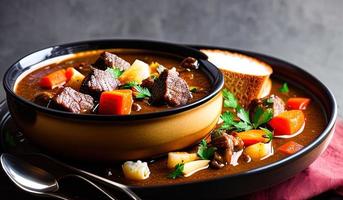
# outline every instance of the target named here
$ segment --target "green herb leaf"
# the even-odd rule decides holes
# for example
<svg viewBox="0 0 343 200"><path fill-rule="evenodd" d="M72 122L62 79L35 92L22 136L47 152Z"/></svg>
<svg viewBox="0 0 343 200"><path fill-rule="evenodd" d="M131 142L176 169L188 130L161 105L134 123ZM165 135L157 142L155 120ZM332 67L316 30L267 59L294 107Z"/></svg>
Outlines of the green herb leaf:
<svg viewBox="0 0 343 200"><path fill-rule="evenodd" d="M224 102L224 107L231 108L237 108L238 104L237 100L233 94L226 89L223 89L222 94L223 94Z"/></svg>
<svg viewBox="0 0 343 200"><path fill-rule="evenodd" d="M198 91L198 87L194 86L190 86L189 89L190 92L194 93Z"/></svg>
<svg viewBox="0 0 343 200"><path fill-rule="evenodd" d="M225 112L220 115L222 116L220 116L223 121L223 123L220 129L223 129L230 130L234 127L233 126L236 122L234 120L234 114L228 111L225 111Z"/></svg>
<svg viewBox="0 0 343 200"><path fill-rule="evenodd" d="M136 100L137 99L141 99L146 98L151 96L151 94L149 90L147 89L149 88L142 87L138 85L137 85L133 87L136 91L134 92Z"/></svg>
<svg viewBox="0 0 343 200"><path fill-rule="evenodd" d="M251 124L249 116L249 112L245 110L245 109L239 106L237 110L237 115L242 121L248 123L246 124Z"/></svg>
<svg viewBox="0 0 343 200"><path fill-rule="evenodd" d="M288 85L285 81L283 84L279 89L280 92L283 93L288 93L289 91Z"/></svg>
<svg viewBox="0 0 343 200"><path fill-rule="evenodd" d="M140 85L138 83L134 81L131 81L121 86L121 88L125 89L129 89L135 86Z"/></svg>
<svg viewBox="0 0 343 200"><path fill-rule="evenodd" d="M208 148L207 143L204 139L200 142L199 147L197 153L200 158L205 160L209 160L211 159L213 155L216 150L216 148L214 147L209 147Z"/></svg>
<svg viewBox="0 0 343 200"><path fill-rule="evenodd" d="M167 177L171 179L175 179L182 176L182 173L184 169L184 164L177 164L175 167L174 171L171 172Z"/></svg>
<svg viewBox="0 0 343 200"><path fill-rule="evenodd" d="M108 68L104 71L110 72L113 76L115 78L116 78L120 77L123 73L125 71L122 71L118 68Z"/></svg>
<svg viewBox="0 0 343 200"><path fill-rule="evenodd" d="M273 110L272 108L268 108L264 110L260 106L256 108L255 113L253 117L253 124L254 128L258 128L261 125L266 123L272 119L273 115Z"/></svg>
<svg viewBox="0 0 343 200"><path fill-rule="evenodd" d="M272 140L273 138L273 133L269 130L265 128L260 127L260 129L264 131L265 133L265 137L269 139L269 141L268 142Z"/></svg>
<svg viewBox="0 0 343 200"><path fill-rule="evenodd" d="M234 127L238 130L237 131L241 132L239 131L247 131L252 129L253 127L249 124L245 122L239 121L241 122L239 122L235 124L234 123Z"/></svg>

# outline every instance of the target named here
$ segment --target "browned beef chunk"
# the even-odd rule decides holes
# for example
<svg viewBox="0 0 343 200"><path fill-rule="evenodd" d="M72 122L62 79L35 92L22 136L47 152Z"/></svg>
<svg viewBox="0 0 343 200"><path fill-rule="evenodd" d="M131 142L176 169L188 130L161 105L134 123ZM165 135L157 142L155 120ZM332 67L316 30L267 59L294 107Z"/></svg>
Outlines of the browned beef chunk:
<svg viewBox="0 0 343 200"><path fill-rule="evenodd" d="M118 68L122 71L123 71L129 68L132 65L126 61L114 54L109 52L103 52L93 65L95 67L99 69L104 70L108 68Z"/></svg>
<svg viewBox="0 0 343 200"><path fill-rule="evenodd" d="M199 68L199 64L197 60L195 58L191 57L189 57L185 58L181 63L180 66L187 69L187 68L190 69L197 69Z"/></svg>
<svg viewBox="0 0 343 200"><path fill-rule="evenodd" d="M89 63L85 62L79 62L81 63L77 63L74 67L75 69L81 73L86 76L90 73L91 73L92 69L92 67Z"/></svg>
<svg viewBox="0 0 343 200"><path fill-rule="evenodd" d="M93 68L92 72L87 76L84 79L80 89L80 92L91 95L95 98L98 98L103 91L109 91L113 90L117 88L119 84L119 81L113 77L113 76L110 72L97 69Z"/></svg>
<svg viewBox="0 0 343 200"><path fill-rule="evenodd" d="M157 104L166 103L171 106L177 106L186 104L192 97L191 92L190 94L189 88L186 81L179 77L178 71L177 73L176 70L169 70L165 69L160 75L158 79L154 81L154 83L151 89L151 103L153 104Z"/></svg>
<svg viewBox="0 0 343 200"><path fill-rule="evenodd" d="M255 114L257 108L259 107L263 109L264 110L268 108L272 108L273 110L273 116L276 116L285 111L285 104L282 99L275 95L270 95L268 96L260 99L256 99L251 102L249 106L250 114L251 119L253 119L253 115Z"/></svg>
<svg viewBox="0 0 343 200"><path fill-rule="evenodd" d="M57 108L75 113L89 113L91 112L94 105L93 98L89 95L83 94L69 87L65 87L65 88L53 98L54 106L56 108Z"/></svg>
<svg viewBox="0 0 343 200"><path fill-rule="evenodd" d="M142 81L142 82L141 86L149 89L150 90L151 90L154 84L154 79L150 77L145 79Z"/></svg>
<svg viewBox="0 0 343 200"><path fill-rule="evenodd" d="M221 168L227 164L229 164L231 161L232 156L234 152L241 150L244 148L244 142L238 137L236 137L232 135L227 134L224 130L220 130L222 131L216 132L211 134L211 144L218 149L217 150L217 151L212 159L210 164L212 168L217 168L215 169Z"/></svg>
<svg viewBox="0 0 343 200"><path fill-rule="evenodd" d="M54 97L54 94L50 92L43 92L38 94L34 97L33 102L37 104L45 107L49 107L50 103L51 102L53 97Z"/></svg>

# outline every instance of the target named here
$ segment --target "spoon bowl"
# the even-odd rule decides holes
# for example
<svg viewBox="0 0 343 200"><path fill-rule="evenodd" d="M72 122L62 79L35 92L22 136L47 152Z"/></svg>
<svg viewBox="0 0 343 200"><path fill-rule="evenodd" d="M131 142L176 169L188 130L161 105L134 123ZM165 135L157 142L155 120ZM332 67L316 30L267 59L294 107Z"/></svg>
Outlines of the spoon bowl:
<svg viewBox="0 0 343 200"><path fill-rule="evenodd" d="M0 158L2 167L8 176L17 186L26 191L33 193L40 194L50 192L56 192L59 188L58 182L55 177L48 172L44 170L14 156L9 154L3 153Z"/></svg>

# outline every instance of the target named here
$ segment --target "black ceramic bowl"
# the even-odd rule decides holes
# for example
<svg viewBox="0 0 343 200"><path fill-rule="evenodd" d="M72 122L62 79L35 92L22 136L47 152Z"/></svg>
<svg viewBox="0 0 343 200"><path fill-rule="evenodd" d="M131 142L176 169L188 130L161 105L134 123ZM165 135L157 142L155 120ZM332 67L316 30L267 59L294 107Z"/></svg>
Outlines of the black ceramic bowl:
<svg viewBox="0 0 343 200"><path fill-rule="evenodd" d="M34 143L55 154L85 160L111 161L141 159L188 147L202 139L214 128L221 113L222 96L220 91L223 85L223 75L216 67L207 61L207 56L195 49L180 45L162 42L135 40L101 40L73 43L50 47L30 54L19 60L8 69L4 77L4 87L6 92L8 106L12 117L19 129ZM186 105L159 112L130 115L121 115L113 116L109 115L77 114L61 111L40 106L16 95L14 89L17 79L24 73L37 68L37 64L45 63L60 57L90 50L115 49L136 49L168 54L183 58L190 56L199 60L199 67L209 78L212 88L207 96ZM183 125L187 120L187 126Z"/></svg>
<svg viewBox="0 0 343 200"><path fill-rule="evenodd" d="M248 194L272 186L288 179L308 167L327 147L333 135L337 114L337 107L335 99L333 95L330 91L323 83L306 71L294 65L276 58L252 52L218 47L190 45L192 47L198 49L217 49L244 54L261 60L267 63L273 67L273 77L279 79L284 80L304 90L306 90L320 102L327 119L326 127L322 133L311 143L296 153L276 162L240 173L207 180L177 184L146 187L130 187L138 194L148 199L193 199L196 195L196 199L226 199Z"/></svg>

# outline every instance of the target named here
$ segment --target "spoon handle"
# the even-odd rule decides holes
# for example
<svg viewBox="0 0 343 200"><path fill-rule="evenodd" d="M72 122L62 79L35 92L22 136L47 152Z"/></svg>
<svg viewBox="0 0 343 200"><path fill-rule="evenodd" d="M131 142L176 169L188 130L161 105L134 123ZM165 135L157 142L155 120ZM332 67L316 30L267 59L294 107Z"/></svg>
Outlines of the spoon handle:
<svg viewBox="0 0 343 200"><path fill-rule="evenodd" d="M115 187L119 189L128 195L131 199L136 200L141 200L141 198L136 195L132 190L125 185L118 183L102 177L96 175L86 171L76 168L61 162L52 158L48 156L43 154L37 153L36 155L42 156L63 167L70 170L73 174L73 175L77 175L85 179L89 179L88 182L94 181L101 184L105 184L111 186L111 187ZM94 186L96 184L92 183L90 183ZM103 191L103 189L99 189L102 191ZM108 196L107 192L106 195L107 196Z"/></svg>
<svg viewBox="0 0 343 200"><path fill-rule="evenodd" d="M63 177L72 176L78 178L86 182L91 185L98 190L108 197L109 199L113 200L117 200L117 199L107 192L102 188L99 186L95 184L91 181L84 177L76 174L70 174Z"/></svg>

